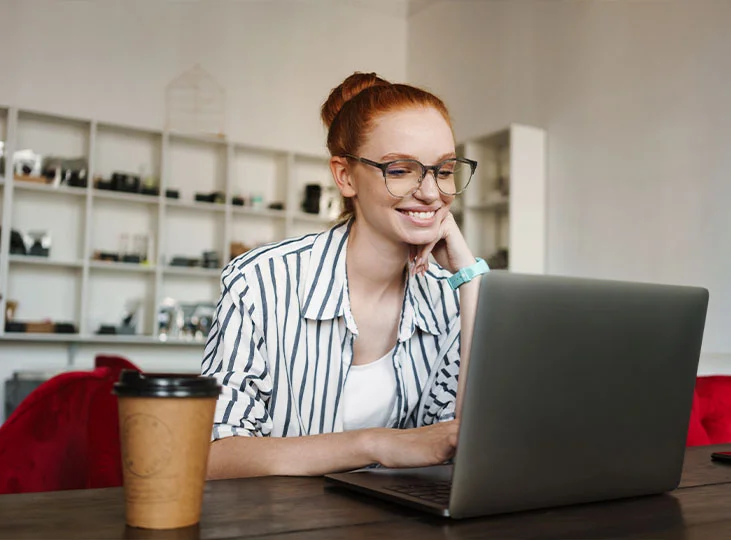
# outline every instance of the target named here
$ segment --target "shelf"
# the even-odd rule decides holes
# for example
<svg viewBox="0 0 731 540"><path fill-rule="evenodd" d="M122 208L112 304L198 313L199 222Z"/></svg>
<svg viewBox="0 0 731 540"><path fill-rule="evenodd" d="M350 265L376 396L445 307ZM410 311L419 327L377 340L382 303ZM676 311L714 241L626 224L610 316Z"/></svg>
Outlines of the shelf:
<svg viewBox="0 0 731 540"><path fill-rule="evenodd" d="M79 268L83 267L83 261L64 261L56 260L45 257L20 255L9 255L9 262L15 264L24 264L64 268Z"/></svg>
<svg viewBox="0 0 731 540"><path fill-rule="evenodd" d="M158 205L160 197L157 195L145 195L134 193L128 193L94 189L93 192L93 198L121 201L125 201L134 203L154 205Z"/></svg>
<svg viewBox="0 0 731 540"><path fill-rule="evenodd" d="M89 335L83 336L79 334L44 333L36 333L8 332L0 337L0 341L13 342L67 343L114 344L176 346L192 346L203 347L205 344L205 340L185 340L177 338L176 339L164 340L146 335Z"/></svg>
<svg viewBox="0 0 731 540"><path fill-rule="evenodd" d="M75 342L80 340L81 338L79 334L47 333L35 333L13 332L6 332L0 339L7 341L11 341L26 342L30 341L45 342Z"/></svg>
<svg viewBox="0 0 731 540"><path fill-rule="evenodd" d="M168 131L169 135L171 139L176 140L174 139L190 142L196 142L217 145L225 145L230 142L223 136L187 133L174 131Z"/></svg>
<svg viewBox="0 0 731 540"><path fill-rule="evenodd" d="M72 187L62 185L58 186L54 186L50 184L44 184L26 181L16 178L14 184L15 189L27 191L46 192L51 193L85 197L88 188Z"/></svg>
<svg viewBox="0 0 731 540"><path fill-rule="evenodd" d="M166 266L163 271L165 275L201 277L220 278L222 270L220 269L216 269L197 267L186 267Z"/></svg>
<svg viewBox="0 0 731 540"><path fill-rule="evenodd" d="M128 272L147 273L155 273L155 265L142 264L138 263L129 263L109 261L99 261L95 260L90 262L90 268L103 270Z"/></svg>
<svg viewBox="0 0 731 540"><path fill-rule="evenodd" d="M226 205L222 203L213 203L190 201L180 201L172 199L168 199L165 204L171 208L189 209L191 210L211 212L217 212L221 213L225 212Z"/></svg>
<svg viewBox="0 0 731 540"><path fill-rule="evenodd" d="M264 217L278 219L286 219L287 214L285 210L265 209L261 209L243 206L231 206L234 214L256 217Z"/></svg>
<svg viewBox="0 0 731 540"><path fill-rule="evenodd" d="M318 214L309 214L301 211L294 214L294 219L298 221L323 224L328 224L334 221L334 220L321 216Z"/></svg>

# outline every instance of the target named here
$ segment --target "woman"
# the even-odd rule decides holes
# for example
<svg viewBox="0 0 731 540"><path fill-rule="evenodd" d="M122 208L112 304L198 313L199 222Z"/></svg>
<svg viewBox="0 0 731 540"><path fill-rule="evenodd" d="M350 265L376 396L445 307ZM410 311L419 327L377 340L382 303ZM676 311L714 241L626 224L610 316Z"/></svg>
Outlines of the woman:
<svg viewBox="0 0 731 540"><path fill-rule="evenodd" d="M231 262L222 273L223 292L202 363L202 374L215 376L224 387L216 409L208 472L209 478L273 475L317 475L375 464L391 467L414 467L442 463L453 455L458 436L457 370L466 360L480 280L460 284L462 273L448 281L460 269L471 267L478 274L487 270L485 263L474 258L449 211L456 192L470 180L477 163L457 158L449 115L442 101L428 92L406 85L394 85L372 74L355 73L331 92L320 113L328 131L331 173L344 199L344 212L339 224L322 234L293 239L255 249ZM430 253L439 265L429 263Z"/></svg>

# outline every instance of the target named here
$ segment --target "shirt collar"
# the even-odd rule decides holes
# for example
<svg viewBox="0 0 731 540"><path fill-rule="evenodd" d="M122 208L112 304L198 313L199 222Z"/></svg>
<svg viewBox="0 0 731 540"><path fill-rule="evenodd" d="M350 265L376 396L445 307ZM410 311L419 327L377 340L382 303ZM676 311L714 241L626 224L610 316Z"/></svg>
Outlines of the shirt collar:
<svg viewBox="0 0 731 540"><path fill-rule="evenodd" d="M317 236L312 247L310 259L306 273L305 285L300 294L300 304L304 318L312 320L329 320L339 317L344 317L347 328L356 336L358 331L351 311L347 283L346 261L347 241L353 221L340 224ZM406 341L412 337L416 327L433 335L439 335L441 331L435 313L434 305L427 277L415 276L407 279L401 318L398 331L398 341Z"/></svg>

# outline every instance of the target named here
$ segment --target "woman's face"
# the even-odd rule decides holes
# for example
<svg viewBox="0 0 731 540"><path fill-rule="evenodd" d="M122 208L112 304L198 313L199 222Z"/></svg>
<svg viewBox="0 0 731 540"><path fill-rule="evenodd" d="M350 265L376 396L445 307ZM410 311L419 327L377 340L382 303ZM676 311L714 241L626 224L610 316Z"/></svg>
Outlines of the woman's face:
<svg viewBox="0 0 731 540"><path fill-rule="evenodd" d="M437 239L440 223L448 211L454 197L442 194L438 189L432 172L428 172L417 191L402 198L397 198L390 194L385 184L382 171L375 167L350 160L351 181L356 194L354 201L358 221L391 241L414 245L424 245ZM426 165L434 165L456 155L453 134L449 125L438 111L432 108L416 108L387 113L378 117L364 144L358 151L359 156L379 163L401 159L415 159Z"/></svg>

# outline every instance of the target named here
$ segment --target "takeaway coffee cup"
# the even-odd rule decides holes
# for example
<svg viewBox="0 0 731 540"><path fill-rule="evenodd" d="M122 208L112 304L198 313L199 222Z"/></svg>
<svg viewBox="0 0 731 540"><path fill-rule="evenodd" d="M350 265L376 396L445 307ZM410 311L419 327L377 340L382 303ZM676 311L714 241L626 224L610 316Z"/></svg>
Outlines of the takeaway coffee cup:
<svg viewBox="0 0 731 540"><path fill-rule="evenodd" d="M113 389L118 397L121 447L125 499L126 521L129 526L151 529L170 529L190 526L199 522L213 419L216 401L221 389L214 378L183 374L144 373L125 369Z"/></svg>

